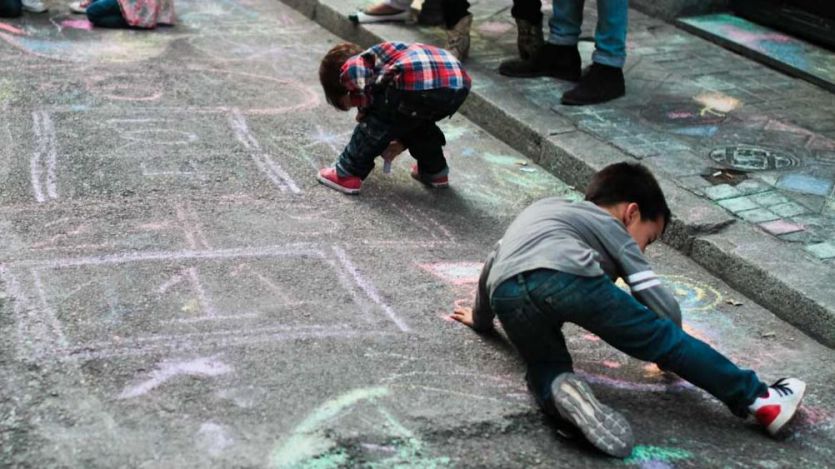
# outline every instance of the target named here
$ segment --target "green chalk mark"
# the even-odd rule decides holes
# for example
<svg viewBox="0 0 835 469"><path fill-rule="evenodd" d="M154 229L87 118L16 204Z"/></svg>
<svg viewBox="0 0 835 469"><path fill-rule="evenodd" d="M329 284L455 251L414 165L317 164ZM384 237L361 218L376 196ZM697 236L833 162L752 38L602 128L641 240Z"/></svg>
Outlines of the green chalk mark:
<svg viewBox="0 0 835 469"><path fill-rule="evenodd" d="M669 461L692 458L692 453L688 451L676 448L667 447L649 446L638 445L634 447L630 456L623 461L627 464L639 464L643 462L654 461Z"/></svg>

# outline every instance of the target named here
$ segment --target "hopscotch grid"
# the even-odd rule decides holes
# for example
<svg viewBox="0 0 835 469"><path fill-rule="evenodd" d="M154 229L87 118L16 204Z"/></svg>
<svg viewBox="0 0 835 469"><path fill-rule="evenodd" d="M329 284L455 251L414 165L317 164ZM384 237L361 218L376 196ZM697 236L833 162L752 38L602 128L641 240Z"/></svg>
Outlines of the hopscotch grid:
<svg viewBox="0 0 835 469"><path fill-rule="evenodd" d="M169 335L155 335L133 338L128 342L111 341L70 345L47 299L41 276L41 270L88 266L117 265L134 262L172 261L179 260L313 256L323 260L332 268L340 283L350 294L356 304L367 316L370 312L358 293L361 289L371 301L377 304L401 332L410 332L409 328L380 297L373 285L364 279L343 250L336 246L331 247L339 262L327 257L323 251L313 248L310 243L300 243L292 246L274 246L266 248L238 248L206 251L190 250L168 252L128 253L47 260L22 261L0 264L0 276L5 282L10 295L14 298L14 312L18 326L18 339L20 344L26 343L26 322L46 323L52 331L46 334L54 337L34 337L39 344L55 344L59 347L46 348L42 345L35 345L35 354L57 357L61 354L79 357L110 356L125 354L124 348L132 344L162 344L162 349L167 350L192 339L219 337L241 337L256 336L256 340L245 340L240 343L254 343L258 341L283 340L307 337L325 337L388 334L382 331L351 330L351 325L306 325L261 327L257 328L198 332ZM24 309L32 304L10 269L28 269L33 277L33 284L40 298L41 309L32 313L46 316L25 319ZM184 271L191 284L197 269L193 267ZM198 299L204 309L209 302L208 296L204 295ZM220 316L219 319L242 319L240 315L233 317ZM182 281L181 275L177 280L167 287ZM218 319L211 316L200 320Z"/></svg>

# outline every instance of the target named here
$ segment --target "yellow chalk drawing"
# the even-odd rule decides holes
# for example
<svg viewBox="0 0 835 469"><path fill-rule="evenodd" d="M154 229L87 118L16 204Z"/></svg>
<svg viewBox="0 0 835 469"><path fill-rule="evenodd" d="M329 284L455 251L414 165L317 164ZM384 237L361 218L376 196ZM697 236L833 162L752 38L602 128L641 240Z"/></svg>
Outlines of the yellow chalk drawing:
<svg viewBox="0 0 835 469"><path fill-rule="evenodd" d="M738 108L742 103L737 99L718 92L714 92L712 93L705 93L695 96L694 100L704 106L700 111L699 115L704 116L707 114L723 117L728 113Z"/></svg>
<svg viewBox="0 0 835 469"><path fill-rule="evenodd" d="M678 275L664 275L660 276L665 284L671 289L678 300L683 311L688 312L701 312L713 310L722 300L722 295L714 288L708 285L695 281L689 277Z"/></svg>

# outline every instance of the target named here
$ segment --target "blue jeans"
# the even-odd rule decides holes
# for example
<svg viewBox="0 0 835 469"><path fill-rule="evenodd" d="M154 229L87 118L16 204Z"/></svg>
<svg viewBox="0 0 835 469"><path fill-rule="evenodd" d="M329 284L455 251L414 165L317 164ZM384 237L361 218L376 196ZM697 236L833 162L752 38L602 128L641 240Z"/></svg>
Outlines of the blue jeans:
<svg viewBox="0 0 835 469"><path fill-rule="evenodd" d="M22 4L21 0L0 0L0 17L4 17L8 18L17 17L21 16L22 12Z"/></svg>
<svg viewBox="0 0 835 469"><path fill-rule="evenodd" d="M96 0L86 8L86 14L90 22L96 26L110 28L128 28L129 26L121 12L118 0Z"/></svg>
<svg viewBox="0 0 835 469"><path fill-rule="evenodd" d="M595 51L591 59L597 63L614 67L623 68L626 56L625 49L628 19L628 0L597 0L598 20L595 32ZM553 0L553 17L549 20L550 34L548 42L559 45L577 45L581 29L584 0Z"/></svg>
<svg viewBox="0 0 835 469"><path fill-rule="evenodd" d="M593 333L622 352L642 360L656 363L661 369L670 371L708 392L727 405L734 414L743 417L748 415L747 407L767 388L752 371L739 368L707 344L685 333L670 320L660 317L615 285L606 276L583 277L546 269L540 269L521 274L500 284L494 291L490 303L504 329L528 366L527 379L528 385L541 407L546 408L551 399L551 384L558 375L574 370L561 329L564 322L574 323Z"/></svg>
<svg viewBox="0 0 835 469"><path fill-rule="evenodd" d="M352 175L365 179L374 167L374 159L379 156L392 140L399 140L407 147L411 155L417 160L419 173L432 176L443 175L448 170L442 147L446 143L443 133L434 122L453 115L463 103L468 94L468 90L441 89L424 91L405 91L397 90L392 87L386 87L374 93L372 102L363 121L356 126L348 144L339 157L336 168L340 176Z"/></svg>

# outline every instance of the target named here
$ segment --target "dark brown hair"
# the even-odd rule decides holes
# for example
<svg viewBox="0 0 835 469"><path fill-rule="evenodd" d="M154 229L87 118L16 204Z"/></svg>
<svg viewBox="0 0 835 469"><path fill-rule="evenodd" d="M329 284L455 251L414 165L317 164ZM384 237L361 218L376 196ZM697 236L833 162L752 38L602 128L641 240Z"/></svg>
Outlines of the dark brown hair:
<svg viewBox="0 0 835 469"><path fill-rule="evenodd" d="M590 201L600 206L611 206L623 202L636 203L639 207L642 220L656 220L662 216L665 230L671 215L664 195L657 181L649 169L642 165L635 163L622 162L609 165L594 175L586 191L585 200Z"/></svg>
<svg viewBox="0 0 835 469"><path fill-rule="evenodd" d="M327 102L338 109L344 110L339 105L339 99L347 94L347 90L342 84L340 78L340 74L342 66L349 58L362 52L362 49L356 44L347 42L338 44L329 50L320 63L319 72L319 78L325 94Z"/></svg>

